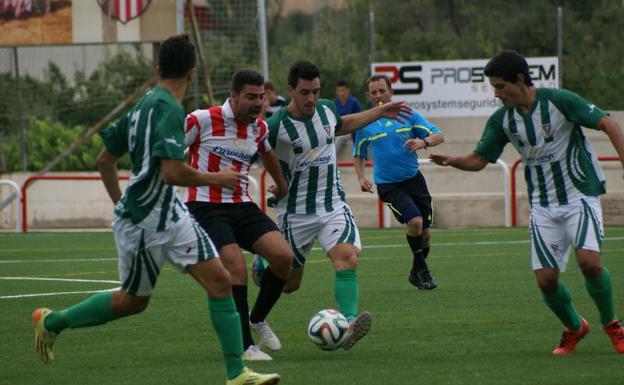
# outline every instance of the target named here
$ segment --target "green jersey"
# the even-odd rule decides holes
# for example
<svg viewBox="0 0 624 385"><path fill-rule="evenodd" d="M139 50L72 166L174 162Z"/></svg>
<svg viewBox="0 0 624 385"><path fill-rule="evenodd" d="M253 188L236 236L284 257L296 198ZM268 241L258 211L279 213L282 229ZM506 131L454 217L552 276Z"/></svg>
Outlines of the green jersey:
<svg viewBox="0 0 624 385"><path fill-rule="evenodd" d="M127 188L115 209L115 214L123 218L130 218L133 223L150 230L165 231L171 223L177 222L182 215L188 215L186 209L180 201L176 187L164 183L161 176L160 158L184 160L184 125L185 113L180 103L165 88L157 87L149 91L135 104L131 110L110 127L100 133L107 150L116 157L120 157L129 152L132 165L132 174Z"/></svg>
<svg viewBox="0 0 624 385"><path fill-rule="evenodd" d="M596 196L605 193L605 180L596 155L581 130L581 126L596 129L598 122L607 114L594 105L572 92L563 90L541 88L536 90L536 99L528 113L524 113L515 108L501 108L495 112L489 120L475 152L491 162L495 162L501 154L505 145L510 141L520 154L523 162L530 204L540 204L544 207L568 204L577 201L584 196Z"/></svg>
<svg viewBox="0 0 624 385"><path fill-rule="evenodd" d="M286 107L273 114L268 121L269 131L269 142L278 156L283 173L289 186L287 195L278 202L276 206L278 214L316 214L332 212L345 204L344 193L340 180L340 175L336 162L336 152L334 142L335 131L341 126L342 121L335 108L334 103L328 100L321 99L317 102L315 112L312 117L304 118L296 118L290 115Z"/></svg>

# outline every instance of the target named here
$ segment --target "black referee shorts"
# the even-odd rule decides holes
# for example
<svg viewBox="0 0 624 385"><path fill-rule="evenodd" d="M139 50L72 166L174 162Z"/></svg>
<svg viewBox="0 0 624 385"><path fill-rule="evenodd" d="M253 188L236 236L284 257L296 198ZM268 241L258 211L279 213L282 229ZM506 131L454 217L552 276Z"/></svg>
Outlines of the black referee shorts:
<svg viewBox="0 0 624 385"><path fill-rule="evenodd" d="M418 172L416 176L396 183L378 184L377 189L379 197L383 202L391 208L392 212L398 221L403 224L409 222L412 218L420 216L423 220L423 229L430 227L433 220L433 215L432 202L425 179L421 172Z"/></svg>

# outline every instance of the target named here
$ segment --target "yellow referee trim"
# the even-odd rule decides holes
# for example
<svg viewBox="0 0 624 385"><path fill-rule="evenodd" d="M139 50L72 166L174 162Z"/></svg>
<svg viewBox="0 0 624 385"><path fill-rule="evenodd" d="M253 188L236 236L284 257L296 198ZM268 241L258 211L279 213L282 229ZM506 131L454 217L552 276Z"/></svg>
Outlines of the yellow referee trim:
<svg viewBox="0 0 624 385"><path fill-rule="evenodd" d="M431 130L427 127L422 125L416 125L412 127L415 128L420 128L424 130L431 135L432 134Z"/></svg>

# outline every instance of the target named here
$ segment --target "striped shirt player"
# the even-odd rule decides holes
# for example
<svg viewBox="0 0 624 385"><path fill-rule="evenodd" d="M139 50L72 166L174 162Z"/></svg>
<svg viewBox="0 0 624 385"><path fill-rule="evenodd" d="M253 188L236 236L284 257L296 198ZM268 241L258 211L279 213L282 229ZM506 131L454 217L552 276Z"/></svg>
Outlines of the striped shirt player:
<svg viewBox="0 0 624 385"><path fill-rule="evenodd" d="M570 291L558 276L567 268L570 247L572 246L580 269L585 279L585 285L599 312L603 328L611 340L616 351L624 353L624 328L615 316L610 272L601 264L600 251L604 233L599 196L606 192L604 177L595 154L580 127L602 130L609 138L624 165L624 135L619 125L598 107L570 91L536 88L533 84L526 59L514 51L502 51L490 60L484 70L497 97L504 105L489 118L480 141L471 155L457 156L433 154L429 157L436 163L473 171L481 170L490 162L495 162L507 143L511 143L521 156L524 168L530 206L529 227L530 231L532 267L545 302L565 327L559 345L551 352L557 356L573 353L576 345L589 331L589 326L573 305Z"/></svg>
<svg viewBox="0 0 624 385"><path fill-rule="evenodd" d="M482 137L475 151L489 160L498 159L505 145L510 142L522 157L530 204L545 207L550 207L575 203L588 196L594 197L606 193L604 176L596 155L580 126L596 129L599 121L606 116L605 112L570 91L544 88L536 90L535 108L527 115L514 108L501 108L489 119Z"/></svg>
<svg viewBox="0 0 624 385"><path fill-rule="evenodd" d="M132 165L132 173L127 188L115 208L115 218L113 224L119 251L121 256L120 271L122 286L129 293L135 295L149 295L154 286L160 267L166 258L164 251L156 247L145 254L139 251L154 244L165 244L173 235L186 238L199 255L179 256L172 255L169 259L174 265L183 270L187 265L218 256L211 241L191 217L187 209L180 199L176 187L165 183L162 178L160 158L184 160L184 133L183 128L185 114L182 107L166 88L156 87L148 92L133 108L111 127L101 133L106 148L113 156L120 157L129 151ZM138 253L141 263L134 257ZM192 227L191 233L186 231Z"/></svg>
<svg viewBox="0 0 624 385"><path fill-rule="evenodd" d="M213 241L232 278L232 290L239 314L243 336L244 360L271 360L270 356L259 349L254 342L251 333L252 327L260 337L260 344L273 350L282 348L279 339L271 329L265 319L281 294L292 264L292 251L273 220L260 210L250 197L248 179L244 179L232 189L219 186L191 187L186 190L186 204L193 215ZM223 105L195 111L187 116L186 125L185 143L189 148L189 161L192 167L201 171L214 172L233 169L248 177L250 169L256 157L259 157L264 167L273 178L280 195L286 192L287 186L281 172L277 156L268 142L268 131L266 123L258 117L264 102L263 77L254 70L241 69L233 75L230 96ZM271 264L260 281L260 289L254 308L249 312L247 288L246 261L241 249L260 254Z"/></svg>
<svg viewBox="0 0 624 385"><path fill-rule="evenodd" d="M101 134L105 146L97 156L97 164L104 185L111 199L116 205L113 227L118 251L121 287L111 292L98 293L60 312L41 307L33 312L32 321L35 332L35 350L44 362L54 359L53 348L57 335L66 329L101 325L120 318L139 314L148 307L152 291L165 261L190 274L208 294L208 312L223 353L228 385L243 385L277 384L280 378L277 374L262 375L246 368L242 361L242 345L238 314L230 289L230 277L206 233L199 227L181 203L175 186L218 184L233 186L243 175L230 170L222 173L201 173L184 163L184 111L181 103L193 79L196 61L195 47L185 34L169 37L160 46L157 69L159 77L157 86L148 92L118 121ZM118 158L129 152L132 165L132 175L126 191L122 194L116 166Z"/></svg>
<svg viewBox="0 0 624 385"><path fill-rule="evenodd" d="M202 171L215 172L232 168L248 176L256 153L267 153L272 149L268 141L268 132L267 125L262 119L258 119L249 125L236 120L228 99L223 105L195 111L187 116L185 124L185 145L189 147L189 162L192 167ZM224 188L217 185L185 188L185 202L191 202L199 201L217 203L237 203L253 201L249 194L249 179L243 179L240 184L233 189Z"/></svg>
<svg viewBox="0 0 624 385"><path fill-rule="evenodd" d="M318 237L321 246L326 252L338 244L345 243L353 245L359 250L361 245L358 227L345 200L345 195L340 178L340 172L337 166L336 149L334 144L335 132L343 123L332 101L321 99L316 104L315 111L312 117L299 119L292 116L286 108L281 109L268 120L269 130L269 142L277 153L283 173L288 184L288 194L275 204L279 226L294 252L293 268L302 268L314 241Z"/></svg>
<svg viewBox="0 0 624 385"><path fill-rule="evenodd" d="M349 211L346 206L344 190L341 184L334 143L335 130L340 127L342 121L332 102L328 100L320 99L317 104L314 116L310 119L298 119L290 116L287 109L281 109L269 119L269 141L276 151L284 174L289 184L288 196L276 203L278 215L283 216L287 214L304 214L308 215L332 213L337 210Z"/></svg>
<svg viewBox="0 0 624 385"><path fill-rule="evenodd" d="M604 176L595 153L580 126L596 129L598 122L607 114L595 106L569 90L536 89L535 101L532 110L527 115L515 108L500 108L489 120L475 152L493 163L500 155L505 145L510 142L521 155L531 208L530 228L533 239L534 258L533 268L557 268L562 271L566 270L569 243L560 241L561 251L553 250L546 242L551 237L545 234L546 229L540 230L541 208L556 208L562 206L579 207L580 220L573 224L573 244L577 248L599 251L603 237L601 208L598 196L606 192Z"/></svg>
<svg viewBox="0 0 624 385"><path fill-rule="evenodd" d="M382 117L395 117L409 108L402 102L393 102L361 112L340 117L332 101L319 98L321 87L320 72L317 66L310 62L302 60L296 62L290 67L288 77L288 91L291 99L287 107L280 110L269 119L269 142L278 155L283 173L288 183L288 193L276 203L279 226L294 252L293 268L284 289L285 293L294 292L299 288L302 280L306 256L317 239L331 261L335 271L334 294L339 310L350 321L350 332L342 347L347 350L368 333L372 319L369 312L358 312L359 290L357 275L358 256L361 248L359 232L345 198L337 163L334 141L336 136L351 134L365 125Z"/></svg>

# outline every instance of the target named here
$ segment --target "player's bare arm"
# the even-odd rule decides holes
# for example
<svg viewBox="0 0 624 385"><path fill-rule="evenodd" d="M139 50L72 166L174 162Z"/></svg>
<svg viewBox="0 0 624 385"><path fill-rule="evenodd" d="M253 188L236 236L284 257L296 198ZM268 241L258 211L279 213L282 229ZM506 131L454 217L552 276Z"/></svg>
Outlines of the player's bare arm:
<svg viewBox="0 0 624 385"><path fill-rule="evenodd" d="M237 171L232 168L218 172L201 172L191 167L183 161L166 158L161 158L161 172L163 180L166 184L180 186L195 186L220 185L232 189L242 180L247 178L246 176Z"/></svg>
<svg viewBox="0 0 624 385"><path fill-rule="evenodd" d="M360 185L361 191L366 192L373 193L372 188L373 188L373 184L370 180L366 178L365 171L365 164L366 160L358 156L353 158L353 163L358 179Z"/></svg>
<svg viewBox="0 0 624 385"><path fill-rule="evenodd" d="M433 162L442 166L449 166L466 171L479 171L487 166L488 162L486 158L473 152L467 155L461 156L454 156L446 154L431 154L428 158Z"/></svg>
<svg viewBox="0 0 624 385"><path fill-rule="evenodd" d="M269 187L269 192L273 194L276 199L278 200L285 196L288 190L288 185L282 173L278 158L274 150L270 151L259 155L264 166L267 171L272 177L276 184Z"/></svg>
<svg viewBox="0 0 624 385"><path fill-rule="evenodd" d="M402 101L394 101L381 105L377 106L368 110L353 114L345 115L342 119L342 125L336 132L337 136L350 134L365 126L370 123L383 117L385 117L398 120L403 122L403 118L406 122L410 117L412 112L410 107Z"/></svg>
<svg viewBox="0 0 624 385"><path fill-rule="evenodd" d="M430 147L434 147L444 142L444 136L441 134L432 134L422 139L418 138L410 139L405 142L405 146L409 148L411 152L414 152L421 149L425 149Z"/></svg>
<svg viewBox="0 0 624 385"><path fill-rule="evenodd" d="M117 165L116 167L117 158L113 155L105 148L103 148L97 158L96 161L98 169L102 178L103 183L113 203L116 204L121 198L122 194L118 178Z"/></svg>
<svg viewBox="0 0 624 385"><path fill-rule="evenodd" d="M624 134L619 124L613 119L609 117L604 117L599 121L598 125L598 129L606 133L618 155L623 168L624 170Z"/></svg>

